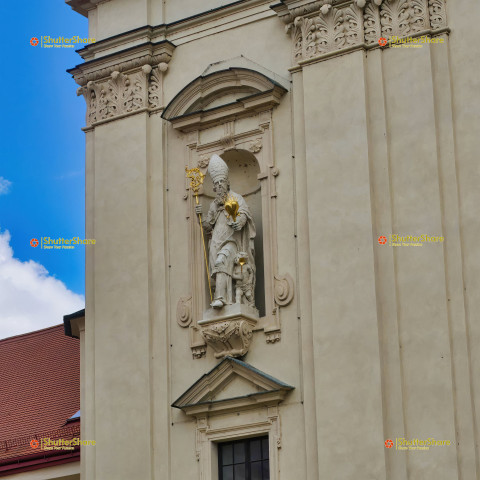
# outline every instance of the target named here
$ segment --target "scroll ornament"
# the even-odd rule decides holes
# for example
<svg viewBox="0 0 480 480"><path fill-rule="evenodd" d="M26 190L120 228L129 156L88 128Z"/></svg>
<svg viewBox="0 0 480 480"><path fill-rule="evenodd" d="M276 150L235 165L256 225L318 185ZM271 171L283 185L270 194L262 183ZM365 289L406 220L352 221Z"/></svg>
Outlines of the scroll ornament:
<svg viewBox="0 0 480 480"><path fill-rule="evenodd" d="M184 328L188 327L192 321L191 303L192 297L190 296L185 296L180 298L177 304L177 309L176 314L178 326L179 325Z"/></svg>
<svg viewBox="0 0 480 480"><path fill-rule="evenodd" d="M294 295L294 287L293 280L288 273L284 275L274 275L274 289L275 303L280 306L285 306L289 304L292 300Z"/></svg>

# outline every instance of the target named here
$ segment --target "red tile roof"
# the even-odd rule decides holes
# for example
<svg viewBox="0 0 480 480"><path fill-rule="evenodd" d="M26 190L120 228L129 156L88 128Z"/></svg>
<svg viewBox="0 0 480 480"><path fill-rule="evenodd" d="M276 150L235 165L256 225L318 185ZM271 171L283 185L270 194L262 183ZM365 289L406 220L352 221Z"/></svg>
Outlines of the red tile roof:
<svg viewBox="0 0 480 480"><path fill-rule="evenodd" d="M76 413L80 407L80 347L78 339L65 336L63 324L34 332L0 340L0 464L4 464L6 459L11 459L26 455L38 455L40 451L31 448L28 441L36 436L62 429L58 434L63 438L72 437L72 432L65 431L75 426L71 423L63 428L67 419Z"/></svg>

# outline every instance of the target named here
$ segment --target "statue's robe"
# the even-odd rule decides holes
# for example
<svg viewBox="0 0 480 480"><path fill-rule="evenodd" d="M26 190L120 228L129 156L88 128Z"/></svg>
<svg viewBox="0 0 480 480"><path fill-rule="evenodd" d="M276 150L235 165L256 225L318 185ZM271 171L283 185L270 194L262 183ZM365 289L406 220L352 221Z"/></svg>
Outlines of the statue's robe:
<svg viewBox="0 0 480 480"><path fill-rule="evenodd" d="M209 256L210 274L214 279L219 272L228 275L228 279L227 292L216 292L216 298L220 298L226 303L232 303L232 278L235 257L238 252L246 252L248 257L248 263L253 269L255 278L254 240L256 233L253 219L247 204L241 195L230 191L229 196L235 197L239 205L237 217L237 222L242 214L246 216L246 223L240 231L236 231L232 228L233 218L229 217L224 206L212 201L206 220L211 230L211 238L209 242ZM219 253L225 254L225 258L219 261Z"/></svg>

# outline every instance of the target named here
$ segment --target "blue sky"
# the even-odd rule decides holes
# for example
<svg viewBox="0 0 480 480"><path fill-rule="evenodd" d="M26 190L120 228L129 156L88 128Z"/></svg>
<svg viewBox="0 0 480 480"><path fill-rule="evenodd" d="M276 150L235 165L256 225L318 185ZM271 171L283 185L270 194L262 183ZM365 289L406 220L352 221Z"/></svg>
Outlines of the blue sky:
<svg viewBox="0 0 480 480"><path fill-rule="evenodd" d="M4 235L4 249L8 250L8 242L13 253L7 255L20 270L35 261L36 273L45 280L60 280L70 292L84 296L84 273L85 247L78 246L73 250L44 250L30 247L30 238L45 236L70 238L76 236L85 238L84 197L84 169L85 155L84 134L80 128L84 126L85 106L84 98L76 96L77 85L65 70L83 61L73 48L54 48L48 49L30 45L30 38L48 35L55 37L88 37L87 19L74 11L61 0L38 0L34 2L2 2L0 9L3 20L3 36L8 40L2 53L3 86L1 90L2 120L2 137L0 157L0 234ZM3 279L10 278L10 271L4 264ZM2 299L0 295L0 321L6 321L6 317L2 318ZM10 238L6 240L5 231L10 232ZM42 271L38 264L49 272Z"/></svg>

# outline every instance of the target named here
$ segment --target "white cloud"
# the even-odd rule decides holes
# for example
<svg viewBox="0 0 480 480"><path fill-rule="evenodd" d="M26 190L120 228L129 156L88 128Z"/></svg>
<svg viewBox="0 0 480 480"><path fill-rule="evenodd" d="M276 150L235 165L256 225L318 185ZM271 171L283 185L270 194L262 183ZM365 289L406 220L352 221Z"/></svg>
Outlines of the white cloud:
<svg viewBox="0 0 480 480"><path fill-rule="evenodd" d="M9 193L9 190L12 183L8 180L2 177L0 177L0 195L7 194Z"/></svg>
<svg viewBox="0 0 480 480"><path fill-rule="evenodd" d="M63 316L83 308L85 303L84 297L67 289L63 282L49 275L47 270L40 264L31 260L27 262L23 262L13 257L13 251L10 245L10 236L9 231L0 232L0 339L36 330L63 323Z"/></svg>

